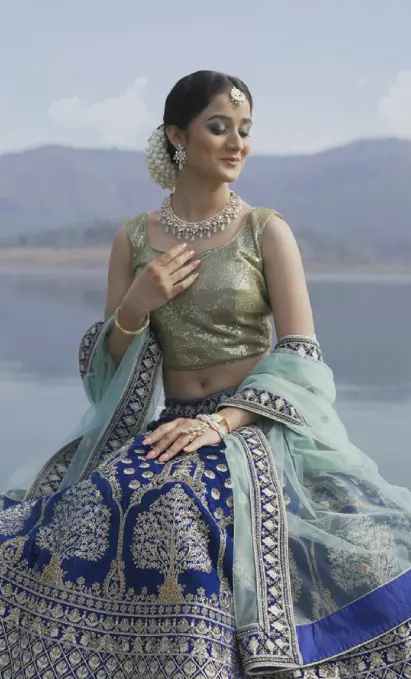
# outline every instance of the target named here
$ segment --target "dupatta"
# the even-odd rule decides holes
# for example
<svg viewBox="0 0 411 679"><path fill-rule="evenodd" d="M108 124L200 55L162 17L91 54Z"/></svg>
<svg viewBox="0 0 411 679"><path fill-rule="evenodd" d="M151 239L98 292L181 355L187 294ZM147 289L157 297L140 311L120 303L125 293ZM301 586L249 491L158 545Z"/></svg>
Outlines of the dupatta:
<svg viewBox="0 0 411 679"><path fill-rule="evenodd" d="M280 341L272 354L260 360L232 396L220 404L219 409L229 406L245 409L259 415L254 425L236 430L224 438L225 452L233 484L234 508L234 563L233 582L238 641L245 672L258 675L279 669L291 669L343 656L346 652L389 632L411 617L411 492L388 484L380 476L374 462L351 444L334 408L335 390L332 372L324 363L318 342L304 337L288 337ZM84 335L80 348L80 371L91 406L66 444L45 465L27 493L26 500L49 494L85 478L132 437L144 433L156 410L161 393L161 351L149 327L134 339L116 370L106 350L106 337L114 320L110 318L91 327Z"/></svg>

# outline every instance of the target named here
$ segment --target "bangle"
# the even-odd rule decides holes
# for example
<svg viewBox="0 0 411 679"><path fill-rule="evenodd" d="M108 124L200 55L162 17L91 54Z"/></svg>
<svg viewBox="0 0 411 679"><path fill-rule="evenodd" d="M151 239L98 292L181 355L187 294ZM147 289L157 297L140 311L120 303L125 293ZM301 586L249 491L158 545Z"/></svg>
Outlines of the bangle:
<svg viewBox="0 0 411 679"><path fill-rule="evenodd" d="M119 307L115 310L114 317L114 323L117 329L121 331L124 335L131 336L135 336L141 333L148 327L149 323L149 317L147 314L146 320L142 327L137 330L133 331L130 331L125 329L121 326L119 322L118 317L121 307Z"/></svg>

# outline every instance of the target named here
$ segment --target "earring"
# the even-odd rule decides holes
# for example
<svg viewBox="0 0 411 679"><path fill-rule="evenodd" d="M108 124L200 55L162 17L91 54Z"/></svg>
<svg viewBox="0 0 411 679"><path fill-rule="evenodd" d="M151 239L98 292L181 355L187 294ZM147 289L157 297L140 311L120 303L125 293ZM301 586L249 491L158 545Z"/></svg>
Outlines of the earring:
<svg viewBox="0 0 411 679"><path fill-rule="evenodd" d="M174 155L174 160L177 165L179 170L181 171L187 158L187 156L186 152L184 148L181 144L178 144Z"/></svg>

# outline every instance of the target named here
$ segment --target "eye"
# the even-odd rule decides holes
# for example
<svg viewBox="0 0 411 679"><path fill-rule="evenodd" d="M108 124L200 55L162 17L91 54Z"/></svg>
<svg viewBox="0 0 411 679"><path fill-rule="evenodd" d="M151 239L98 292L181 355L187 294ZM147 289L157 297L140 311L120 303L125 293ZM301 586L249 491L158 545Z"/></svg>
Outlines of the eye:
<svg viewBox="0 0 411 679"><path fill-rule="evenodd" d="M209 124L208 128L211 132L212 133L216 135L221 135L226 133L227 131L227 126L221 123L215 123L210 125Z"/></svg>
<svg viewBox="0 0 411 679"><path fill-rule="evenodd" d="M249 131L244 130L240 130L239 133L239 135L243 138L251 137L250 136L250 131L248 130Z"/></svg>

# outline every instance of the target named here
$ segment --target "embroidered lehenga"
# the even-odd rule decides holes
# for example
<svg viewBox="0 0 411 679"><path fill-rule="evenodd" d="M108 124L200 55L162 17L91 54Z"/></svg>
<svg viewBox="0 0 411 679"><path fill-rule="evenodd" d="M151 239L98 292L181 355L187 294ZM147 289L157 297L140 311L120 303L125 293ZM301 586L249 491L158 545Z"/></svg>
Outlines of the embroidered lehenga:
<svg viewBox="0 0 411 679"><path fill-rule="evenodd" d="M73 437L46 463L23 500L0 513L0 676L5 679L66 677L108 679L236 679L258 675L285 679L318 677L377 678L411 677L411 491L385 483L372 460L352 445L332 406L335 395L332 371L324 364L319 344L311 338L293 337L281 338L272 354L262 358L239 387L192 402L166 398L159 420L153 419L161 390L161 362L181 356L181 366L210 349L187 336L191 310L186 298L179 301L185 308L163 309L151 326L135 338L116 371L104 346L113 318L94 324L84 335L80 349L80 371L91 406ZM236 240L204 258L203 305L196 321L204 333L226 334L233 351L266 340L263 279L259 249L267 212L256 211ZM204 447L192 455L181 454L167 463L147 459L143 434L163 421L215 412L229 404L258 414L256 424L233 431L217 446ZM140 218L126 225L136 254L135 270L157 254L145 242ZM241 327L262 327L260 339L224 329L224 319L237 313ZM168 344L164 326L175 317L181 318L181 343ZM216 261L219 257L226 267L218 283L207 284L207 259L210 277ZM220 302L223 294L232 295L232 309Z"/></svg>

